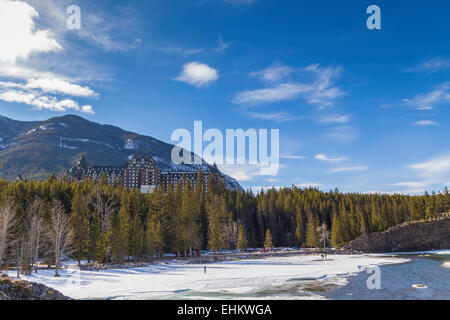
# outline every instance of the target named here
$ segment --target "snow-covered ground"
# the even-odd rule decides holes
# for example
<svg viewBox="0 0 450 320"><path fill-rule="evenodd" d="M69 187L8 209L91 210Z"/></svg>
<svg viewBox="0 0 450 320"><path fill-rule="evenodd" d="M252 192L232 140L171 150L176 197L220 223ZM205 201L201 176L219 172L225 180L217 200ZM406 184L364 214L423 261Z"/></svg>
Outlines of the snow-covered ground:
<svg viewBox="0 0 450 320"><path fill-rule="evenodd" d="M60 272L61 278L54 278L54 270L44 270L23 278L32 281L42 283L57 290L70 297L80 299L162 299L173 298L180 294L188 292L200 292L244 294L267 288L278 287L291 284L300 281L329 280L342 285L346 283L345 276L364 270L367 266L401 263L409 261L408 259L367 255L329 255L329 261L321 261L320 256L314 255L295 256L225 262L206 265L206 275L204 271L204 265L192 264L185 264L174 261L165 264L160 263L150 267L96 271L80 271L75 264L68 264L65 269ZM15 276L13 271L10 276Z"/></svg>
<svg viewBox="0 0 450 320"><path fill-rule="evenodd" d="M446 249L442 249L440 250L423 251L409 252L400 252L384 253L372 254L375 256L384 256L403 255L423 255L427 254L442 255L450 255L450 250Z"/></svg>

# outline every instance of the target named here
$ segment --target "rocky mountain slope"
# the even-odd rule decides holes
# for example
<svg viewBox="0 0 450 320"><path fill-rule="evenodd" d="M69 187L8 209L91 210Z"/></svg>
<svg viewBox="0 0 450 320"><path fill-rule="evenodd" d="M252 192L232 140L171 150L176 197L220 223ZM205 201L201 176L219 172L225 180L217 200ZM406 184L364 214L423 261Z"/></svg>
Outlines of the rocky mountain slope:
<svg viewBox="0 0 450 320"><path fill-rule="evenodd" d="M43 121L19 121L0 116L0 163L2 167L0 171L0 177L7 179L14 179L20 175L24 178L39 179L45 179L54 173L59 176L74 165L83 153L91 163L98 165L122 165L127 162L130 156L134 154L145 155L152 155L160 169L164 171L197 172L200 168L205 171L212 167L205 162L200 165L175 165L171 160L172 145L148 136L139 135L114 126L95 123L74 115L67 115ZM228 186L232 188L241 188L237 181L225 175Z"/></svg>

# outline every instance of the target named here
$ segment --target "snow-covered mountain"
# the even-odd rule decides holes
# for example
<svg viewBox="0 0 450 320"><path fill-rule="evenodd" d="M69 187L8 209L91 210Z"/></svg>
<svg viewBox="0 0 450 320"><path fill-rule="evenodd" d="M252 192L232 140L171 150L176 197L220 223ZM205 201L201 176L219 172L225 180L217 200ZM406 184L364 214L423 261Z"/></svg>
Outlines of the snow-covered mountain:
<svg viewBox="0 0 450 320"><path fill-rule="evenodd" d="M60 176L75 164L82 154L86 155L89 161L97 165L124 165L133 154L153 156L161 171L196 172L201 168L204 172L212 167L204 161L201 165L190 164L175 165L171 160L172 145L153 138L126 131L115 126L99 124L74 115L67 115L43 121L19 121L0 116L0 152L1 176L5 179L14 179L19 175L25 178L44 179L54 173ZM241 188L238 182L230 177L224 175L229 188Z"/></svg>

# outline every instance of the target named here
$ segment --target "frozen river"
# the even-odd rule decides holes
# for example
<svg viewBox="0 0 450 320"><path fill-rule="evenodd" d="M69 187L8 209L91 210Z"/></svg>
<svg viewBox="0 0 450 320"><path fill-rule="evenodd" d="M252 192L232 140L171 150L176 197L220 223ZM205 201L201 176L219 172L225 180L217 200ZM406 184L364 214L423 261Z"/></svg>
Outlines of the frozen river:
<svg viewBox="0 0 450 320"><path fill-rule="evenodd" d="M173 261L140 268L97 271L79 271L75 264L69 265L67 269L61 270L61 278L53 278L53 270L45 270L24 278L31 281L40 282L52 287L73 298L80 299L197 299L341 299L450 299L450 270L444 262L450 260L449 251L441 251L423 255L401 255L397 256L377 255L330 255L328 261L322 261L318 255L305 255L225 262L208 264L204 274L204 265L194 264L186 264L181 261ZM381 290L368 290L367 279L372 275L365 272L374 266L379 266ZM412 284L425 284L428 289L413 289Z"/></svg>

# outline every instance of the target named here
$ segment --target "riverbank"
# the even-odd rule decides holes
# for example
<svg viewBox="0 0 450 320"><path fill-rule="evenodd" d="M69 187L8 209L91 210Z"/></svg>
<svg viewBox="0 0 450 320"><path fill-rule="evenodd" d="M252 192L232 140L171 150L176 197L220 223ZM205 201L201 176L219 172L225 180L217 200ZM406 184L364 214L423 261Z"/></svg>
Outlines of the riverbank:
<svg viewBox="0 0 450 320"><path fill-rule="evenodd" d="M326 261L322 260L320 254L285 252L272 253L283 256L254 256L236 260L208 263L191 263L195 260L183 261L175 259L159 262L153 265L126 269L115 269L95 271L91 270L79 270L75 263L66 265L59 278L53 278L53 270L42 270L25 278L30 281L42 283L57 290L70 297L79 299L214 299L226 297L232 299L265 299L316 299L321 297L315 293L326 287L344 285L346 281L346 276L360 272L369 266L404 263L409 259L363 255L331 254ZM286 287L296 290L298 286L310 286L309 294L293 296L283 294Z"/></svg>
<svg viewBox="0 0 450 320"><path fill-rule="evenodd" d="M12 279L7 276L3 275L0 278L0 300L71 300L59 292L42 284L38 283L31 282L18 279Z"/></svg>

